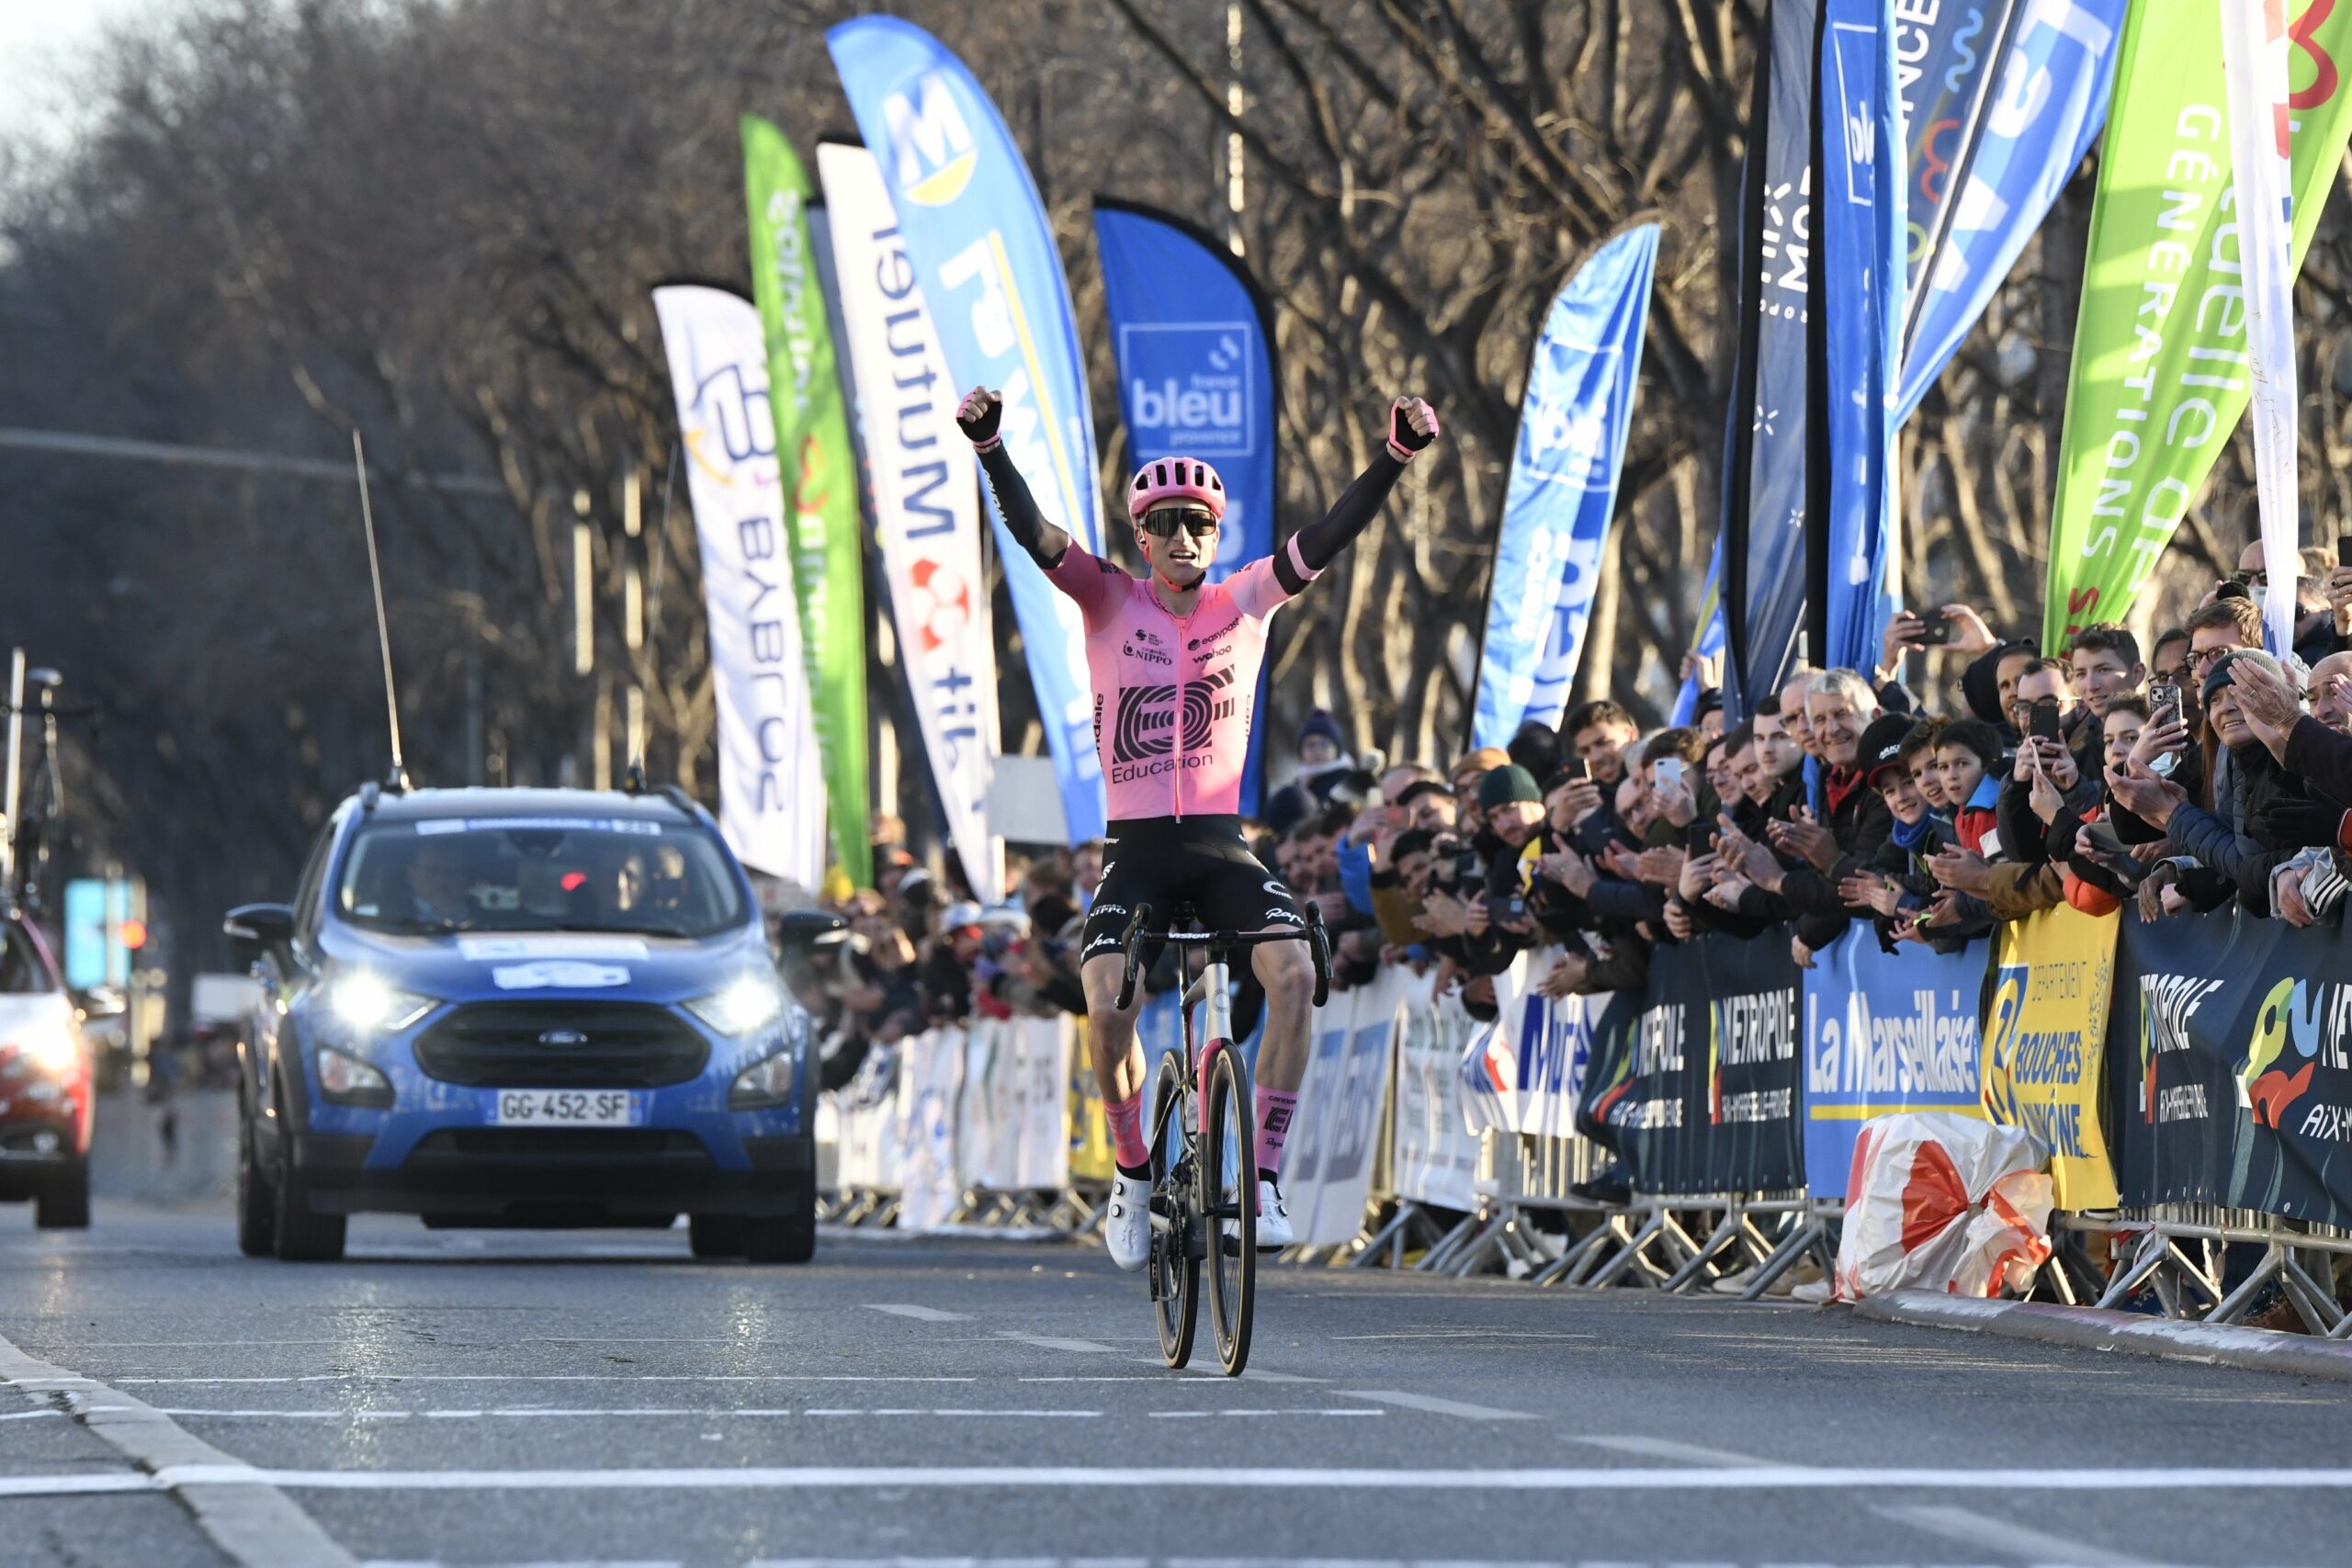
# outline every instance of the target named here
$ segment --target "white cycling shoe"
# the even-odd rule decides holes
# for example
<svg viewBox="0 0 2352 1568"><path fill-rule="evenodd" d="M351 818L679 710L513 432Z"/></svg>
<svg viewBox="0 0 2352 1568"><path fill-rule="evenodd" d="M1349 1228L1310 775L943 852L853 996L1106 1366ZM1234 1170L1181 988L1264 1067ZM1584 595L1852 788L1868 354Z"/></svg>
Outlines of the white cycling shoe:
<svg viewBox="0 0 2352 1568"><path fill-rule="evenodd" d="M1277 1252L1294 1245L1294 1233L1283 1199L1275 1182L1261 1179L1258 1184L1258 1211L1255 1230L1257 1250L1261 1252ZM1238 1222L1231 1220L1221 1222L1222 1235L1227 1239L1238 1239Z"/></svg>
<svg viewBox="0 0 2352 1568"><path fill-rule="evenodd" d="M1143 1269L1148 1260L1151 1233L1149 1205L1151 1184L1148 1179L1114 1174L1109 1204L1102 1228L1108 1252L1116 1268L1130 1273Z"/></svg>

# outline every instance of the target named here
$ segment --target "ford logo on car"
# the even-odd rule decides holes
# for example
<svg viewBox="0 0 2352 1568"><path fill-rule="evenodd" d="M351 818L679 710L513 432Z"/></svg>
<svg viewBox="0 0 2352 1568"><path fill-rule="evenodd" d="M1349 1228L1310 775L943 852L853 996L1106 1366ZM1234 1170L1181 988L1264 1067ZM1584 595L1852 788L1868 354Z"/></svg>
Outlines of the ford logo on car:
<svg viewBox="0 0 2352 1568"><path fill-rule="evenodd" d="M588 1035L578 1031L567 1029L543 1031L537 1037L539 1045L554 1048L564 1048L582 1046L588 1043Z"/></svg>

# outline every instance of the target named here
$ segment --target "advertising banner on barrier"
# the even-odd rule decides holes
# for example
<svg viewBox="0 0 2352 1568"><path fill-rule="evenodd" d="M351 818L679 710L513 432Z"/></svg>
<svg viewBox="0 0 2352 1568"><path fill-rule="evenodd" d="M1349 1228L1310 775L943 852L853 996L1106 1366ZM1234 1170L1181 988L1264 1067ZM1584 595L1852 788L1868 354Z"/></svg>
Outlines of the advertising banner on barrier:
<svg viewBox="0 0 2352 1568"><path fill-rule="evenodd" d="M734 293L703 285L674 285L652 291L673 383L687 481L699 546L712 673L722 834L744 863L815 894L825 865L824 792L784 534L784 504L762 326L756 307Z"/></svg>
<svg viewBox="0 0 2352 1568"><path fill-rule="evenodd" d="M2058 1208L2073 1210L2112 1208L2120 1199L2102 1123L2100 1091L2119 920L2115 913L2095 918L2063 906L2001 925L1996 940L1994 989L1986 1010L1979 1081L1984 1111L1990 1121L2026 1129L2049 1151Z"/></svg>
<svg viewBox="0 0 2352 1568"><path fill-rule="evenodd" d="M1216 468L1227 504L1209 579L1219 581L1274 549L1278 383L1274 370L1272 308L1237 258L1222 243L1167 212L1097 197L1094 225L1132 468L1174 455L1198 457ZM1240 805L1243 816L1255 816L1260 804L1265 726L1250 728ZM1266 711L1262 678L1258 711Z"/></svg>
<svg viewBox="0 0 2352 1568"><path fill-rule="evenodd" d="M1493 1023L1476 1027L1460 1064L1461 1093L1470 1132L1491 1128L1536 1136L1572 1137L1592 1051L1592 1021L1608 998L1574 997L1555 1000L1537 995L1532 987L1563 953L1553 947L1520 953L1509 968L1494 978L1498 1014Z"/></svg>
<svg viewBox="0 0 2352 1568"><path fill-rule="evenodd" d="M1474 1207L1479 1142L1465 1122L1461 1068L1466 1043L1478 1026L1463 1009L1457 991L1436 998L1430 978L1409 978L1397 1028L1391 1163L1394 1191L1398 1199L1463 1211Z"/></svg>
<svg viewBox="0 0 2352 1568"><path fill-rule="evenodd" d="M1002 440L1034 491L1041 513L1091 551L1102 550L1095 446L1082 349L1057 247L1027 165L989 97L958 58L922 28L891 16L865 16L839 23L826 36L846 98L887 181L904 241L956 386L997 388L1003 395ZM1056 591L996 519L999 547L1073 843L1101 835L1104 808L1087 681L1084 629L1076 604Z"/></svg>
<svg viewBox="0 0 2352 1568"><path fill-rule="evenodd" d="M948 835L978 899L991 904L1003 897L1003 842L989 830L985 804L1000 750L997 675L987 573L983 566L977 475L953 419L958 397L874 156L862 147L825 142L816 152L829 209L846 351L856 395L878 550L907 682Z"/></svg>
<svg viewBox="0 0 2352 1568"><path fill-rule="evenodd" d="M1800 1087L1800 976L1784 938L1770 933L1748 942L1715 935L1655 951L1644 991L1613 995L1594 1024L1593 1062L1579 1119L1618 1148L1636 1191L1670 1195L1787 1190L1804 1184L1804 1153L1796 1111Z"/></svg>
<svg viewBox="0 0 2352 1568"><path fill-rule="evenodd" d="M2252 393L2250 314L2230 139L2220 6L2215 2L2131 6L2126 19L2091 226L2063 434L2041 646L2056 649L2084 625L2122 619L2231 437ZM2301 267L2352 133L2352 6L2335 0L2289 0L2291 74L2293 266Z"/></svg>
<svg viewBox="0 0 2352 1568"><path fill-rule="evenodd" d="M899 1228L917 1233L944 1226L960 1208L962 1190L956 1153L965 1055L963 1031L952 1028L936 1028L907 1038L899 1044L901 1073L898 1136L900 1154L901 1203Z"/></svg>
<svg viewBox="0 0 2352 1568"><path fill-rule="evenodd" d="M1939 238L1914 284L1904 355L1899 412L1906 421L1949 364L2097 138L2107 118L2113 59L2127 0L2038 0L2018 6L2003 39L1973 148L1932 140L1923 148L1914 121L1914 202L1935 199L1928 186L1939 162L1942 180L1959 179L1941 213Z"/></svg>
<svg viewBox="0 0 2352 1568"><path fill-rule="evenodd" d="M895 1191L899 1185L899 1054L895 1047L878 1046L871 1050L850 1082L831 1097L835 1110L835 1179L837 1190Z"/></svg>
<svg viewBox="0 0 2352 1568"><path fill-rule="evenodd" d="M2119 948L2115 1017L2109 1035L2114 1063L2117 1172L2123 1202L2207 1201L2338 1225L2352 1225L2352 954L2338 926L2298 930L2280 919L2251 919L2233 910L2125 926Z"/></svg>
<svg viewBox="0 0 2352 1568"><path fill-rule="evenodd" d="M846 411L807 215L813 190L791 145L775 126L754 116L741 118L753 293L764 329L773 413L789 525L782 544L789 555L836 861L858 886L870 886L864 582L856 486Z"/></svg>
<svg viewBox="0 0 2352 1568"><path fill-rule="evenodd" d="M1391 1048L1408 976L1390 966L1371 985L1332 994L1329 1006L1315 1012L1309 1065L1300 1089L1294 1133L1286 1151L1282 1185L1298 1244L1331 1247L1360 1235L1378 1155L1381 1113L1391 1077Z"/></svg>
<svg viewBox="0 0 2352 1568"><path fill-rule="evenodd" d="M1940 953L1916 942L1903 942L1894 955L1881 950L1873 929L1856 925L1818 954L1803 979L1804 1033L1804 1166L1812 1196L1824 1199L1845 1198L1856 1139L1869 1118L1904 1111L1939 1111L1982 1117L1978 1077L1981 1055L1979 1014L1991 941L1981 940L1954 953Z"/></svg>
<svg viewBox="0 0 2352 1568"><path fill-rule="evenodd" d="M1554 300L1533 350L1496 547L1475 703L1473 746L1503 747L1526 721L1556 728L1566 706L1602 562L1640 368L1659 230L1643 223L1611 240L1580 266Z"/></svg>
<svg viewBox="0 0 2352 1568"><path fill-rule="evenodd" d="M1075 1024L1064 1070L1064 1089L1061 1124L1069 1179L1092 1184L1108 1184L1116 1171L1104 1120L1102 1095L1093 1073L1087 1046L1085 1020Z"/></svg>

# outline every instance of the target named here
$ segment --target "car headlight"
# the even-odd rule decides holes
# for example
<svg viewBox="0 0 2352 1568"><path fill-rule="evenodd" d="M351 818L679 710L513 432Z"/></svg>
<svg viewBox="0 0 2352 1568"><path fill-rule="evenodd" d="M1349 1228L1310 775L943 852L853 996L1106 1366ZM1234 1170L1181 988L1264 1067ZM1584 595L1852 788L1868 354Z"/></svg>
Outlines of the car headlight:
<svg viewBox="0 0 2352 1568"><path fill-rule="evenodd" d="M67 1076L81 1063L79 1046L71 1029L62 1021L52 1021L37 1027L31 1032L9 1043L16 1048L18 1059L44 1077L56 1077Z"/></svg>
<svg viewBox="0 0 2352 1568"><path fill-rule="evenodd" d="M787 998L780 982L773 975L747 974L718 991L685 1003L690 1012L721 1035L731 1037L752 1033L775 1021L783 1013Z"/></svg>
<svg viewBox="0 0 2352 1568"><path fill-rule="evenodd" d="M756 1062L738 1074L730 1085L728 1102L729 1111L748 1111L766 1109L792 1103L802 1055L800 1040L795 1039L786 1048Z"/></svg>
<svg viewBox="0 0 2352 1568"><path fill-rule="evenodd" d="M433 998L390 987L380 976L365 970L351 970L337 975L328 982L327 1005L335 1021L357 1032L397 1031L414 1023L437 1004Z"/></svg>
<svg viewBox="0 0 2352 1568"><path fill-rule="evenodd" d="M322 1091L326 1099L336 1103L385 1109L393 1103L394 1095L386 1076L373 1066L355 1056L334 1048L322 1046L317 1051L317 1066Z"/></svg>

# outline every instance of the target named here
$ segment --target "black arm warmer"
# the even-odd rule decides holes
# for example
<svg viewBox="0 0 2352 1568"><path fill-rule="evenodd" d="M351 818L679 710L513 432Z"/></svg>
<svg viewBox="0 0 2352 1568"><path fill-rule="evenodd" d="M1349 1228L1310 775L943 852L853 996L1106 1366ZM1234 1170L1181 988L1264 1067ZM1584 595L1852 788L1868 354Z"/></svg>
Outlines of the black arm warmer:
<svg viewBox="0 0 2352 1568"><path fill-rule="evenodd" d="M1295 535L1299 555L1310 571L1321 571L1371 523L1406 467L1385 450L1374 457L1371 465L1349 488L1324 518L1303 528ZM1294 595L1305 591L1306 580L1298 576L1286 549L1277 549L1274 558L1274 573L1285 591Z"/></svg>
<svg viewBox="0 0 2352 1568"><path fill-rule="evenodd" d="M1072 541L1069 533L1046 521L1039 511L1027 484L1001 443L980 453L981 461L1009 532L1043 570L1051 570L1058 566Z"/></svg>

